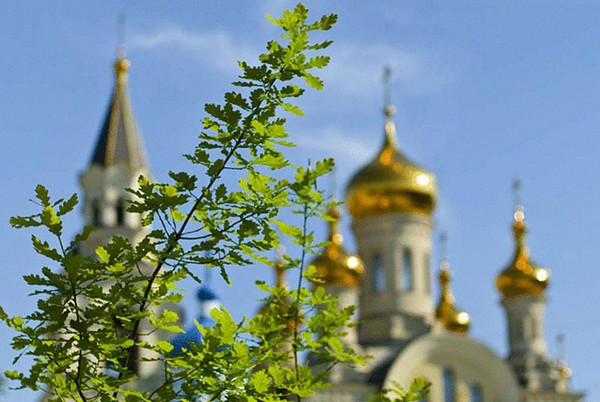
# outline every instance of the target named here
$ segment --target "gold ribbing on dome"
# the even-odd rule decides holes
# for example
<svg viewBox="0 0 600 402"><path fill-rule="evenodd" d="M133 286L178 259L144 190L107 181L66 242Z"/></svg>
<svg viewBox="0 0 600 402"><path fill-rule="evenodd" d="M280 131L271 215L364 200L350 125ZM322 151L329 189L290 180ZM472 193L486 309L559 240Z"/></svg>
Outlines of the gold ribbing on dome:
<svg viewBox="0 0 600 402"><path fill-rule="evenodd" d="M343 237L339 229L339 220L341 215L338 207L331 207L328 211L329 223L328 221L329 231L328 237L329 245L310 263L316 267L316 276L318 280L317 286L358 286L364 267L362 262L359 257L348 253L342 246L343 241Z"/></svg>
<svg viewBox="0 0 600 402"><path fill-rule="evenodd" d="M516 203L514 215L514 223L512 229L515 241L515 252L512 260L497 277L496 286L505 298L521 296L535 296L544 294L546 288L549 280L549 272L544 268L535 265L529 258L529 251L527 247L525 239L526 227L524 220L524 210L520 203L518 191L519 193L520 184L516 180L513 186L515 193Z"/></svg>
<svg viewBox="0 0 600 402"><path fill-rule="evenodd" d="M452 277L449 267L449 264L444 251L440 267L439 279L441 287L441 293L439 302L436 311L436 319L442 324L446 330L460 334L466 334L470 326L470 317L468 313L459 309L454 303L454 296L451 290L450 285ZM445 246L445 235L440 236L440 241L443 249Z"/></svg>
<svg viewBox="0 0 600 402"><path fill-rule="evenodd" d="M377 156L351 179L346 190L346 201L349 212L355 219L370 216L396 212L419 213L430 215L434 210L437 198L437 188L434 176L405 157L399 150L397 146L396 130L393 118L395 110L387 98L388 103L385 108L385 136L383 145ZM386 79L389 83L389 73L386 69Z"/></svg>

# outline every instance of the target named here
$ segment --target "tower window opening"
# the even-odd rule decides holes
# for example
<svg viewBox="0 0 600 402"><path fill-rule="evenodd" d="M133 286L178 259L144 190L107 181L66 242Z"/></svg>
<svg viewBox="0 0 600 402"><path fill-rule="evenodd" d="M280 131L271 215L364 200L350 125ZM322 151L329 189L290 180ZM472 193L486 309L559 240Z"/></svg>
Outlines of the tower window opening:
<svg viewBox="0 0 600 402"><path fill-rule="evenodd" d="M118 226L122 226L124 224L125 220L126 205L126 201L124 199L120 198L117 203L116 208L116 221Z"/></svg>
<svg viewBox="0 0 600 402"><path fill-rule="evenodd" d="M403 251L403 259L402 257L403 265L403 275L402 282L404 291L413 291L413 270L412 255L411 251L406 247Z"/></svg>
<svg viewBox="0 0 600 402"><path fill-rule="evenodd" d="M91 204L92 204L92 224L96 227L101 227L102 225L102 220L100 204L98 200L94 199Z"/></svg>
<svg viewBox="0 0 600 402"><path fill-rule="evenodd" d="M470 402L482 402L482 392L481 388L478 384L474 384L470 386Z"/></svg>
<svg viewBox="0 0 600 402"><path fill-rule="evenodd" d="M456 402L455 393L455 377L453 371L448 368L444 368L443 373L444 395L444 402Z"/></svg>
<svg viewBox="0 0 600 402"><path fill-rule="evenodd" d="M374 289L375 293L382 293L385 289L386 284L385 283L385 273L383 263L383 259L380 253L376 253L373 258L373 270L374 274L373 281Z"/></svg>

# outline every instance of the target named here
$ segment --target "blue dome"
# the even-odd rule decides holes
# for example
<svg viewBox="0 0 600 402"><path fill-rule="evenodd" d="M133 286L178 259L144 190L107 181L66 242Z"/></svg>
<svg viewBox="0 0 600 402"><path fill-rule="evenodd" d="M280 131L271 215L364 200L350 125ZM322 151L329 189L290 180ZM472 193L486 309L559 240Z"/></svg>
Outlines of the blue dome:
<svg viewBox="0 0 600 402"><path fill-rule="evenodd" d="M201 326L207 328L215 326L217 324L211 316L210 318L210 309L220 305L216 293L206 286L201 286L196 293L200 306L200 313L196 320ZM174 347L171 353L174 355L178 355L182 353L182 349L190 349L190 344L194 343L201 344L202 342L202 335L194 323L185 329L185 333L179 334L172 339L171 343Z"/></svg>
<svg viewBox="0 0 600 402"><path fill-rule="evenodd" d="M171 344L175 347L170 353L174 355L179 355L182 353L182 349L190 349L190 344L193 343L202 344L202 335L198 329L195 325L192 325L187 328L185 333L180 333L171 340ZM202 316L202 315L197 318L199 324L204 327L212 327L217 323L210 317Z"/></svg>
<svg viewBox="0 0 600 402"><path fill-rule="evenodd" d="M202 302L205 301L213 300L217 300L218 298L216 294L213 290L208 287L204 286L203 286L198 289L196 296L197 294L197 299Z"/></svg>

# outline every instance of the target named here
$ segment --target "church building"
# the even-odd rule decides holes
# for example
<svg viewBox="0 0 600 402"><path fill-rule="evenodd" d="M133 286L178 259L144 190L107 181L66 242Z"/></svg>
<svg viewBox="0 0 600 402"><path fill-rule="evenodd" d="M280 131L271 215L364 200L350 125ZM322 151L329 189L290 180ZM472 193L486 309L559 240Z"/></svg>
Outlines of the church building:
<svg viewBox="0 0 600 402"><path fill-rule="evenodd" d="M548 355L544 333L544 314L549 278L548 271L533 264L527 248L525 217L521 206L516 204L513 220L514 251L509 264L499 271L496 284L506 313L508 357L501 357L481 342L468 336L470 316L456 306L451 288L451 273L448 261L444 258L437 273L441 289L439 301L434 301L431 265L433 217L438 196L435 176L413 162L399 150L394 121L394 107L389 103L385 109L383 144L378 154L352 177L346 189L345 205L352 218L352 229L358 249L356 255L344 250L339 226L340 211L335 209L330 210L329 235L330 244L313 262L323 280L319 285L339 297L339 306L358 305L359 325L351 329L342 342L359 352L373 356L363 368L336 367L331 374L332 387L319 393L310 401L367 401L370 395L395 383L407 387L414 377L424 377L433 384L427 402L579 402L584 396L569 389L570 371L564 361L556 361ZM81 253L92 256L96 248L115 234L134 241L142 238L146 230L135 217L126 213L126 203L131 194L123 189L136 186L138 175L151 176L141 138L137 130L126 89L128 62L122 55L115 63L116 86L89 165L81 177L84 199L84 221L96 227ZM156 370L150 363L138 368L141 388L152 383ZM205 291L199 297L206 303L216 298Z"/></svg>
<svg viewBox="0 0 600 402"><path fill-rule="evenodd" d="M339 297L340 306L357 305L359 312L357 328L350 328L344 343L358 352L373 356L364 367L353 369L341 368L331 374L332 387L316 396L312 401L367 401L369 396L381 389L392 388L396 383L407 389L414 377L423 377L432 383L430 394L425 400L431 402L574 402L582 400L583 394L570 392L568 381L571 373L565 361L555 361L547 353L544 331L544 314L549 273L531 261L525 239L526 228L522 205L515 205L513 231L515 247L509 264L498 274L496 284L506 313L509 356L503 359L481 342L468 336L470 316L456 306L450 286L451 274L445 253L439 269L440 298L436 305L433 300L430 262L432 245L433 215L438 194L434 175L413 162L399 150L393 118L395 108L389 103L385 109L385 120L383 144L378 154L352 177L346 189L345 205L352 218L352 229L358 248L356 257L343 250L340 231L335 223L330 225L330 246L313 261L323 281L320 285Z"/></svg>

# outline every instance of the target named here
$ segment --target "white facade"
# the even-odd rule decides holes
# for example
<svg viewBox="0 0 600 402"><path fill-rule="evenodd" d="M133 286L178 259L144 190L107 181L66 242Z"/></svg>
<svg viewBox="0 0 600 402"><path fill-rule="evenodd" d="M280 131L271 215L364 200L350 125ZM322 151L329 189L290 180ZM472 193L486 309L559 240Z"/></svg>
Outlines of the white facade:
<svg viewBox="0 0 600 402"><path fill-rule="evenodd" d="M434 311L430 280L431 276L429 264L431 249L430 239L433 225L430 217L422 215L397 214L384 216L371 216L353 222L353 230L356 236L358 253L367 267L364 273L359 287L360 319L359 340L365 345L407 341L427 332L433 323Z"/></svg>

